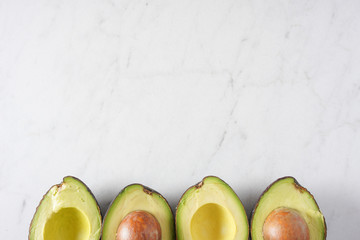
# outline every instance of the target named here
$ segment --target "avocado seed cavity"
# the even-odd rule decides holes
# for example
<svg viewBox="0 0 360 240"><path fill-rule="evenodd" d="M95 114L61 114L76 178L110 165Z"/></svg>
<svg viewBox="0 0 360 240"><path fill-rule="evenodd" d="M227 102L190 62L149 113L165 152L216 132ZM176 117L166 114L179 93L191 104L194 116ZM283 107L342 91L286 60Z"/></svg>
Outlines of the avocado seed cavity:
<svg viewBox="0 0 360 240"><path fill-rule="evenodd" d="M161 230L160 225L156 218L148 212L144 211L133 211L128 214L121 222L118 228L116 236L116 240L161 240Z"/></svg>
<svg viewBox="0 0 360 240"><path fill-rule="evenodd" d="M263 226L263 232L264 240L310 240L308 225L300 214L295 210L288 208L279 208L272 211L267 217Z"/></svg>

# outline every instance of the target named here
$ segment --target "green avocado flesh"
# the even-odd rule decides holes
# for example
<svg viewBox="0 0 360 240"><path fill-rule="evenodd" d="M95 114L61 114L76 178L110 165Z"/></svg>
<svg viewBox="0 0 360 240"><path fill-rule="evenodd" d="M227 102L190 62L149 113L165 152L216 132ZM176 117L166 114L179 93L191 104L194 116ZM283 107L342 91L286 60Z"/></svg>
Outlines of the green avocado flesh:
<svg viewBox="0 0 360 240"><path fill-rule="evenodd" d="M96 240L100 239L101 229L101 214L97 203L95 199L84 183L77 179L72 177L65 177L62 184L53 186L45 195L39 205L34 216L30 227L29 240Z"/></svg>
<svg viewBox="0 0 360 240"><path fill-rule="evenodd" d="M182 197L177 207L176 218L176 231L178 240L247 240L249 235L249 229L247 216L243 206L240 200L230 186L220 179L216 177L211 176L203 179L203 181L187 190Z"/></svg>
<svg viewBox="0 0 360 240"><path fill-rule="evenodd" d="M124 188L114 200L108 210L104 219L103 227L102 240L115 240L118 228L123 219L130 213L134 211L144 211L149 213L154 216L159 223L160 224L162 240L175 240L174 219L171 209L166 200L158 193L139 184L133 184Z"/></svg>
<svg viewBox="0 0 360 240"><path fill-rule="evenodd" d="M306 189L299 185L297 181L292 177L284 177L276 181L267 188L260 198L253 212L251 223L251 236L253 240L260 240L264 239L263 228L266 219L275 209L286 209L295 210L302 218L306 223L309 230L309 240L321 240L326 239L326 225L325 220L313 196Z"/></svg>

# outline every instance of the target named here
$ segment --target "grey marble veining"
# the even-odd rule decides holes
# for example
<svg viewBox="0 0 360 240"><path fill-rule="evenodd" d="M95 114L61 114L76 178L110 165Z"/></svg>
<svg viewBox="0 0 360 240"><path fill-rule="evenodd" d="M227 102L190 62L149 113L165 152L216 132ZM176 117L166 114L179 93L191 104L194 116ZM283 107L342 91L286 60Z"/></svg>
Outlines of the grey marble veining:
<svg viewBox="0 0 360 240"><path fill-rule="evenodd" d="M43 194L66 175L74 175L83 180L93 191L105 213L109 203L124 186L134 182L139 182L154 188L165 196L174 208L185 189L210 174L219 176L233 187L249 213L263 190L278 177L292 175L313 193L328 223L328 239L358 239L360 219L360 69L360 2L355 0L313 1L144 1L140 0L116 1L32 1L0 1L0 195L1 203L0 234L3 239L26 239L30 221Z"/></svg>

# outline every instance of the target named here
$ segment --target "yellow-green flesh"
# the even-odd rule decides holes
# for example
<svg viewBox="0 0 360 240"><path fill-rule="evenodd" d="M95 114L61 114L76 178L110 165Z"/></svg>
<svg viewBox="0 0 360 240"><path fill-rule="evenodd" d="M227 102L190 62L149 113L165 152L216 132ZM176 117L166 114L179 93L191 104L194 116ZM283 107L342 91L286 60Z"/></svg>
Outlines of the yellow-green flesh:
<svg viewBox="0 0 360 240"><path fill-rule="evenodd" d="M174 229L173 225L174 221L172 213L170 208L167 203L159 194L155 193L150 194L145 192L142 185L135 184L127 187L118 195L110 207L108 211L104 220L102 239L105 240L115 240L117 230L121 222L125 216L134 211L139 210L145 211L151 214L156 218L160 225L162 237L162 240L174 240Z"/></svg>
<svg viewBox="0 0 360 240"><path fill-rule="evenodd" d="M45 225L44 235L44 239L60 240L65 239L75 239L73 240L89 239L90 231L90 226L88 218L80 211L76 208L63 208L55 213L53 213L47 221Z"/></svg>
<svg viewBox="0 0 360 240"><path fill-rule="evenodd" d="M260 240L264 239L262 229L266 218L272 211L278 208L290 208L296 210L304 219L308 226L311 240L323 239L325 228L324 218L312 196L307 190L298 186L293 178L284 178L273 184L261 198L255 211L252 222L252 227L251 231L253 240Z"/></svg>
<svg viewBox="0 0 360 240"><path fill-rule="evenodd" d="M225 208L220 205L212 203L209 203L202 206L196 211L191 220L190 226L192 239L197 240L207 239L210 240L220 240L233 239L236 231L236 227L234 219L231 213Z"/></svg>
<svg viewBox="0 0 360 240"><path fill-rule="evenodd" d="M39 206L36 212L31 225L29 239L32 240L80 240L84 239L89 240L97 240L100 238L101 226L101 216L96 201L83 183L71 177L67 177L62 184L53 186L44 197Z"/></svg>
<svg viewBox="0 0 360 240"><path fill-rule="evenodd" d="M194 187L189 189L184 195L179 203L176 217L177 221L177 236L179 240L229 240L248 239L248 223L245 211L240 201L237 196L227 184L217 177L208 177L203 180L203 184L200 188Z"/></svg>

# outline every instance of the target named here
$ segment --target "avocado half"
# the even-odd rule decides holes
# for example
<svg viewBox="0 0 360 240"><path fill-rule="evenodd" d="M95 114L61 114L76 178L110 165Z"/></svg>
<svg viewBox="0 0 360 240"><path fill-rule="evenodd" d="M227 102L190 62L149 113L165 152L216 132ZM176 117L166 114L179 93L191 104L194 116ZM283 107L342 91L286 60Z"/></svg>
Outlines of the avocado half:
<svg viewBox="0 0 360 240"><path fill-rule="evenodd" d="M160 226L161 231L160 235L162 240L175 240L174 219L172 211L166 199L159 193L147 187L140 184L133 184L124 188L112 202L104 218L102 234L102 240L114 240L118 238L117 234L121 224L131 215L135 213L142 212L150 214ZM145 221L143 225L147 225L146 218L141 219L141 221ZM143 226L137 226L139 230Z"/></svg>
<svg viewBox="0 0 360 240"><path fill-rule="evenodd" d="M100 209L96 200L89 189L87 187L82 181L74 177L69 176L64 178L62 183L54 186L45 194L38 207L30 225L29 240L99 240L101 233L101 216Z"/></svg>
<svg viewBox="0 0 360 240"><path fill-rule="evenodd" d="M294 177L283 177L272 183L264 192L260 197L252 213L251 224L251 239L256 240L271 239L271 233L273 238L274 239L299 239L322 240L326 239L326 224L325 219L318 206L312 194L298 183Z"/></svg>
<svg viewBox="0 0 360 240"><path fill-rule="evenodd" d="M209 176L204 178L201 182L189 188L182 196L178 204L176 214L176 232L178 240L247 240L249 235L249 228L247 216L241 201L229 185L219 178L214 176Z"/></svg>

